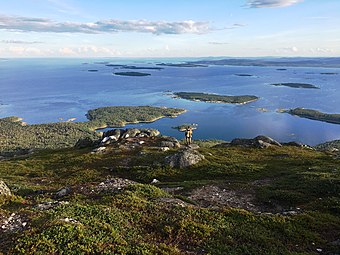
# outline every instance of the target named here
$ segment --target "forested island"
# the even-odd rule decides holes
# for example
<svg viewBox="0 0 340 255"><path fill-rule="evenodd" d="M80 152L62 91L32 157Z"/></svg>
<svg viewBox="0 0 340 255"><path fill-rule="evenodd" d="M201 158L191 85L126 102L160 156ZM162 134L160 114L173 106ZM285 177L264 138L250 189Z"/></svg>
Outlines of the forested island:
<svg viewBox="0 0 340 255"><path fill-rule="evenodd" d="M185 109L145 106L115 106L100 108L88 111L87 118L90 120L86 122L62 122L43 124L23 125L21 118L15 117L9 117L0 119L0 152L12 151L29 149L58 148L64 148L74 146L78 139L86 137L93 139L98 139L98 133L94 131L99 128L112 127L122 127L129 123L151 122L164 117L174 117L185 112Z"/></svg>
<svg viewBox="0 0 340 255"><path fill-rule="evenodd" d="M165 68L160 67L153 67L133 66L125 65L127 66L122 66L123 69L141 70L161 70Z"/></svg>
<svg viewBox="0 0 340 255"><path fill-rule="evenodd" d="M325 113L315 110L311 109L299 108L294 108L296 109L291 109L284 112L286 112L292 115L296 115L300 117L305 118L331 123L338 124L340 124L340 114L331 114Z"/></svg>
<svg viewBox="0 0 340 255"><path fill-rule="evenodd" d="M235 74L236 76L245 77L251 77L254 75L248 74Z"/></svg>
<svg viewBox="0 0 340 255"><path fill-rule="evenodd" d="M320 88L314 85L305 83L276 83L274 84L270 84L273 86L284 86L294 88L299 88L316 89L320 89Z"/></svg>
<svg viewBox="0 0 340 255"><path fill-rule="evenodd" d="M136 72L116 72L113 74L123 76L133 76L137 77L142 76L148 76L152 75L148 73Z"/></svg>
<svg viewBox="0 0 340 255"><path fill-rule="evenodd" d="M230 96L223 95L211 94L196 92L175 92L174 95L176 97L193 101L198 101L214 103L218 103L237 104L244 104L249 103L255 101L259 99L257 96L250 95Z"/></svg>

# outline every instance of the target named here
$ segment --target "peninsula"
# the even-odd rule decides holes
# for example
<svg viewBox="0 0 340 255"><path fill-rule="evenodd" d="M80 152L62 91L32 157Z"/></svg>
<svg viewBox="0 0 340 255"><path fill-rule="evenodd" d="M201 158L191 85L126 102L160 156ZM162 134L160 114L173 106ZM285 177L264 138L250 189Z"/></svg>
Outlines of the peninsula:
<svg viewBox="0 0 340 255"><path fill-rule="evenodd" d="M314 85L305 83L277 83L275 84L270 84L273 86L284 86L294 88L301 88L316 89L320 89L320 88Z"/></svg>
<svg viewBox="0 0 340 255"><path fill-rule="evenodd" d="M205 60L187 62L191 64L208 65L219 65L242 66L253 66L266 67L271 66L280 68L289 67L315 67L336 68L340 68L340 58L336 57L321 58L313 57L315 58L307 57L291 57L289 58L285 57L280 58L259 58L255 59L253 58L249 59L245 58L236 58L214 59L203 59Z"/></svg>
<svg viewBox="0 0 340 255"><path fill-rule="evenodd" d="M189 63L161 63L156 65L161 66L176 67L208 67L208 65L199 64Z"/></svg>
<svg viewBox="0 0 340 255"><path fill-rule="evenodd" d="M310 109L300 108L296 108L294 109L286 110L285 112L289 113L289 114L298 116L304 118L326 122L330 123L339 124L340 124L340 114L332 114L324 113L316 110Z"/></svg>
<svg viewBox="0 0 340 255"><path fill-rule="evenodd" d="M160 107L142 106L112 106L89 110L86 116L90 120L85 122L61 122L42 124L25 125L21 120L23 119L16 117L9 117L0 119L0 153L5 152L33 149L52 149L72 147L79 139L87 137L93 139L98 139L98 133L94 130L107 127L123 127L127 124L146 122L152 122L164 117L173 118L185 112L184 109Z"/></svg>
<svg viewBox="0 0 340 255"><path fill-rule="evenodd" d="M174 93L175 97L189 100L194 101L198 101L214 103L218 103L237 104L244 104L249 103L255 101L259 99L257 96L250 95L230 96L223 95L211 94L195 92L178 92Z"/></svg>

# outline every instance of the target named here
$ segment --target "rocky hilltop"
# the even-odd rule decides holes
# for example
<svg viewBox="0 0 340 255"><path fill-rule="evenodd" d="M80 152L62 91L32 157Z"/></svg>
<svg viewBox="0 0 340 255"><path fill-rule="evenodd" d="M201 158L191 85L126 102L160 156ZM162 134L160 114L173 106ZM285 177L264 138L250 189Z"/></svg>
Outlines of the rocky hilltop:
<svg viewBox="0 0 340 255"><path fill-rule="evenodd" d="M95 139L85 138L79 139L74 148L41 150L23 156L0 160L0 253L5 254L225 254L237 254L337 254L340 243L338 234L340 230L340 161L335 150L320 151L296 142L282 143L263 135L250 139L236 138L230 142L214 141L195 141L193 145L187 146L173 137L164 136L154 129L129 129L116 128L107 131ZM322 149L329 145L321 145Z"/></svg>

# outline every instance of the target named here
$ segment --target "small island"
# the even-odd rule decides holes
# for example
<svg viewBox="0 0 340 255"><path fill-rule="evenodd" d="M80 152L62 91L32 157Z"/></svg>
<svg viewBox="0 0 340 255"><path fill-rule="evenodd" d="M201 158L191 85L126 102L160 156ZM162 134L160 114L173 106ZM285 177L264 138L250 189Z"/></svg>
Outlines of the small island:
<svg viewBox="0 0 340 255"><path fill-rule="evenodd" d="M277 83L275 84L270 84L273 86L284 86L294 88L299 88L316 89L320 89L320 88L314 85L305 83Z"/></svg>
<svg viewBox="0 0 340 255"><path fill-rule="evenodd" d="M127 76L133 76L138 77L144 76L148 76L152 75L148 73L136 72L117 72L113 74L116 74L114 75Z"/></svg>
<svg viewBox="0 0 340 255"><path fill-rule="evenodd" d="M336 124L340 124L340 114L331 114L325 113L315 110L311 109L299 108L294 108L296 109L292 109L284 111L284 112L304 118L326 122Z"/></svg>
<svg viewBox="0 0 340 255"><path fill-rule="evenodd" d="M159 67L147 67L131 66L122 66L123 69L127 69L138 70L161 70L165 68Z"/></svg>
<svg viewBox="0 0 340 255"><path fill-rule="evenodd" d="M126 65L116 64L107 64L104 66L111 67L122 67Z"/></svg>
<svg viewBox="0 0 340 255"><path fill-rule="evenodd" d="M239 104L244 104L249 103L255 101L259 99L257 96L250 95L230 96L223 95L211 94L195 92L177 92L173 94L175 97L189 100L193 101L197 101L215 103Z"/></svg>
<svg viewBox="0 0 340 255"><path fill-rule="evenodd" d="M251 77L254 75L248 74L235 74L236 76L245 77Z"/></svg>
<svg viewBox="0 0 340 255"><path fill-rule="evenodd" d="M336 75L339 73L333 72L324 72L319 74L323 75Z"/></svg>

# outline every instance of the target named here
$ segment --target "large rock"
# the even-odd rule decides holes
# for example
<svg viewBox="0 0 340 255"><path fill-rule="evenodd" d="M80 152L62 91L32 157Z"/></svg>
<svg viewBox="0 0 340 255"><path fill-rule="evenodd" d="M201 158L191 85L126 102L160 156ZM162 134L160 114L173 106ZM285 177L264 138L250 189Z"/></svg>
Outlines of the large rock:
<svg viewBox="0 0 340 255"><path fill-rule="evenodd" d="M117 139L115 140L119 140L120 136L121 136L122 130L120 129L112 129L110 130L109 130L103 133L102 139L104 139L106 137L111 137L113 136Z"/></svg>
<svg viewBox="0 0 340 255"><path fill-rule="evenodd" d="M283 143L282 145L286 146L299 147L304 147L304 144L298 142L292 141L291 142Z"/></svg>
<svg viewBox="0 0 340 255"><path fill-rule="evenodd" d="M330 141L314 146L315 149L321 151L335 152L340 153L340 140L332 140L334 141Z"/></svg>
<svg viewBox="0 0 340 255"><path fill-rule="evenodd" d="M178 140L176 138L172 137L164 137L164 138L160 143L160 147L178 148L180 148L180 144Z"/></svg>
<svg viewBox="0 0 340 255"><path fill-rule="evenodd" d="M170 166L173 167L180 168L184 168L189 166L194 165L198 163L204 159L204 156L197 152L197 151L189 149L183 151L181 151L177 153L166 157L165 159L165 163Z"/></svg>
<svg viewBox="0 0 340 255"><path fill-rule="evenodd" d="M141 132L140 130L135 128L130 128L132 129L126 129L124 133L120 136L123 138L133 138L140 134Z"/></svg>
<svg viewBox="0 0 340 255"><path fill-rule="evenodd" d="M143 129L142 132L144 133L149 137L154 137L160 135L160 131L155 129Z"/></svg>
<svg viewBox="0 0 340 255"><path fill-rule="evenodd" d="M254 138L257 141L262 141L271 145L282 146L281 143L280 143L277 141L267 136L261 135Z"/></svg>
<svg viewBox="0 0 340 255"><path fill-rule="evenodd" d="M82 138L77 141L75 145L75 148L81 149L83 148L92 147L96 145L96 141L93 140L89 137L85 137L87 138Z"/></svg>
<svg viewBox="0 0 340 255"><path fill-rule="evenodd" d="M132 138L139 137L137 138L146 137L152 137L157 136L161 133L158 130L154 129L142 129L131 128L127 129L115 129L109 130L103 133L102 140L106 139L105 140L105 142L109 140L112 141L117 141L121 139Z"/></svg>
<svg viewBox="0 0 340 255"><path fill-rule="evenodd" d="M0 180L0 196L11 196L12 194L10 190L4 181Z"/></svg>
<svg viewBox="0 0 340 255"><path fill-rule="evenodd" d="M282 146L280 143L270 137L261 135L262 136L258 136L252 139L237 138L232 140L230 144L230 145L235 146L249 147L256 148L267 148L273 145L278 146Z"/></svg>

